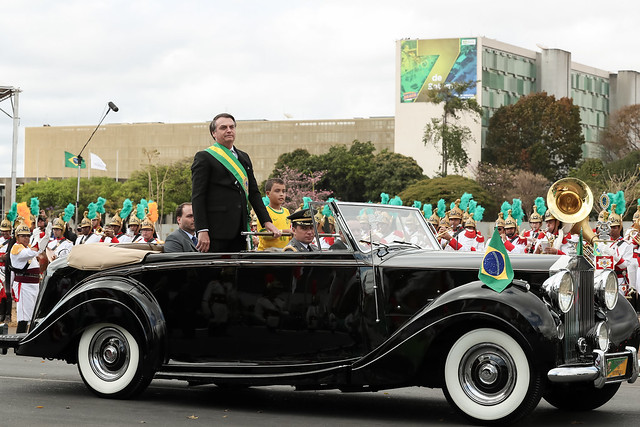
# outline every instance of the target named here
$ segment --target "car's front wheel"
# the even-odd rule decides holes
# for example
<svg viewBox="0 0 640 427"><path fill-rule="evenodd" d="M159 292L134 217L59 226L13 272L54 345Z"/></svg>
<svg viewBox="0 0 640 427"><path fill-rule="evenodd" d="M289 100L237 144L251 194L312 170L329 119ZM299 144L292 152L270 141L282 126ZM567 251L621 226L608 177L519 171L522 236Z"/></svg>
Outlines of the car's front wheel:
<svg viewBox="0 0 640 427"><path fill-rule="evenodd" d="M518 342L509 335L499 330L488 328L480 328L466 333L456 340L446 356L444 375L445 384L444 391L447 400L464 415L473 421L485 424L509 422L514 422L530 413L538 405L542 392L542 378L533 365L528 355Z"/></svg>
<svg viewBox="0 0 640 427"><path fill-rule="evenodd" d="M586 383L584 384L550 384L543 396L546 401L558 409L569 411L587 411L595 409L607 403L617 392L621 385L621 383L606 384L602 389L595 388L592 383Z"/></svg>
<svg viewBox="0 0 640 427"><path fill-rule="evenodd" d="M79 372L85 384L98 396L110 398L128 398L137 395L147 387L153 377L153 372L145 371L142 361L141 349L136 339L126 328L118 325L105 323L92 325L83 332L77 350Z"/></svg>

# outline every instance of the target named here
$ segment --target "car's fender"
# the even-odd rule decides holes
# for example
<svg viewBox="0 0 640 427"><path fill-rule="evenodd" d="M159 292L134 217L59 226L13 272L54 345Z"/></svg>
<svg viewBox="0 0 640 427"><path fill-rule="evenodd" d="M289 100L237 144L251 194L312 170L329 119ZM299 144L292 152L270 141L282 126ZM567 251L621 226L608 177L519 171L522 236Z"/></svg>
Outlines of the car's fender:
<svg viewBox="0 0 640 427"><path fill-rule="evenodd" d="M16 350L16 354L52 358L62 358L75 363L75 345L86 328L95 323L113 323L125 327L139 338L147 362L155 366L160 366L167 356L167 336L164 316L157 301L145 286L129 278L120 276L113 277L103 276L81 283L65 295L46 316L39 320L20 343Z"/></svg>
<svg viewBox="0 0 640 427"><path fill-rule="evenodd" d="M406 382L416 384L437 385L439 375L435 371L444 360L448 346L463 333L475 328L490 327L502 330L517 340L525 350L536 355L535 360L539 368L543 369L554 364L560 348L556 321L545 303L523 286L512 285L500 293L491 290L479 280L455 288L441 296L418 312L387 340L373 351L352 365L353 380L368 382L373 378L367 378L374 372L375 382L400 383ZM358 380L358 375L364 376Z"/></svg>

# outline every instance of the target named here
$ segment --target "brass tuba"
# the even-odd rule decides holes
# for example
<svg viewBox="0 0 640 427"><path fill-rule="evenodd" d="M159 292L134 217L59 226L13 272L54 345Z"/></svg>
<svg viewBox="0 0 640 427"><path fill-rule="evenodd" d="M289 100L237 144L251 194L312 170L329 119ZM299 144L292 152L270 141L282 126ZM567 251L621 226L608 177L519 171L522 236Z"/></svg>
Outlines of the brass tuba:
<svg viewBox="0 0 640 427"><path fill-rule="evenodd" d="M573 224L569 232L578 234L582 230L584 242L591 244L596 237L588 222L588 218L593 206L594 200L591 189L582 181L576 178L565 178L559 180L552 184L547 193L547 205L554 217L566 224Z"/></svg>

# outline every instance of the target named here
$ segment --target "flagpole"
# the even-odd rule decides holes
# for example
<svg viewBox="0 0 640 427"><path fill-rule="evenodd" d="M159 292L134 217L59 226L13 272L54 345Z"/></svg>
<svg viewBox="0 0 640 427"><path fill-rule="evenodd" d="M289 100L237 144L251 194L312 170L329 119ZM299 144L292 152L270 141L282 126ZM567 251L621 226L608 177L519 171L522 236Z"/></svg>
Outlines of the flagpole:
<svg viewBox="0 0 640 427"><path fill-rule="evenodd" d="M82 164L83 158L79 155L77 156L78 160L78 164L77 183L77 191L75 207L75 222L74 226L76 227L75 233L77 231L78 219L79 196L80 184L80 175Z"/></svg>

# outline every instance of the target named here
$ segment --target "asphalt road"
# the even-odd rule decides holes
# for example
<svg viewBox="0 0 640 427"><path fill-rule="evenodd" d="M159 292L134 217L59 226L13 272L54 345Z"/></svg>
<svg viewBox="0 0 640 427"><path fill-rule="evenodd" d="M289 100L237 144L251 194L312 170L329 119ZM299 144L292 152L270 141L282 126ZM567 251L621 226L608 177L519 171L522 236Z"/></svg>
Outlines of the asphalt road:
<svg viewBox="0 0 640 427"><path fill-rule="evenodd" d="M157 380L136 400L112 400L97 398L84 386L75 365L68 365L64 362L21 357L10 354L0 357L0 426L97 426L156 425L189 426L205 425L268 426L300 425L309 426L443 425L448 426L466 425L465 421L450 408L440 390L410 388L373 393L341 393L337 391L295 391L290 387L269 387L234 390L221 389L215 386L189 387L185 382ZM615 425L619 427L640 425L640 381L634 384L624 384L614 399L598 410L586 413L568 413L559 411L542 401L536 410L521 425L526 426Z"/></svg>

